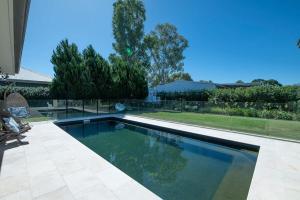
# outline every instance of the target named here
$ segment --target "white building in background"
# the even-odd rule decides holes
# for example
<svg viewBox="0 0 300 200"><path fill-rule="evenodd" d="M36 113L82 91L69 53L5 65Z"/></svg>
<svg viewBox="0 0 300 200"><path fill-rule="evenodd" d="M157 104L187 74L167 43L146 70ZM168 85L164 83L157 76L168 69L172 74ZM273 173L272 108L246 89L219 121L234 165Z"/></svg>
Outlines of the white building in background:
<svg viewBox="0 0 300 200"><path fill-rule="evenodd" d="M149 88L149 93L147 98L146 101L152 102L156 102L160 100L158 96L157 98L157 93L164 92L168 93L179 92L187 92L194 91L211 90L216 88L216 84L214 83L207 83L191 81L182 80L178 80L173 82L161 85L159 85L153 88Z"/></svg>
<svg viewBox="0 0 300 200"><path fill-rule="evenodd" d="M217 86L213 83L206 83L191 81L182 80L178 80L173 82L161 85L159 85L153 88L155 92L159 93L160 92L183 92L194 91L209 90L217 88L215 87Z"/></svg>
<svg viewBox="0 0 300 200"><path fill-rule="evenodd" d="M146 101L151 102L157 102L160 100L157 96L158 93L163 92L169 93L180 92L189 92L193 91L195 92L205 90L212 90L218 88L231 88L250 87L258 85L254 83L223 83L203 82L190 81L182 80L178 80L173 82L156 86L157 87L149 88L149 93L147 98Z"/></svg>

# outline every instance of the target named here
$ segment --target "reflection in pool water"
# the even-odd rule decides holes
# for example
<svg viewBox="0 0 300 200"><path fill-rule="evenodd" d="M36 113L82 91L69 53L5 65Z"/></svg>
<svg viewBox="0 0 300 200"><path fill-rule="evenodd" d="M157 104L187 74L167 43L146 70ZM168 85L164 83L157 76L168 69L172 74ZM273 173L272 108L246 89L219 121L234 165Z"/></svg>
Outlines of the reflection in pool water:
<svg viewBox="0 0 300 200"><path fill-rule="evenodd" d="M86 124L59 125L66 131L95 152L103 157L137 181L164 199L199 199L203 200L210 199L246 199L255 165L257 156L256 152L240 150L202 141L180 136L165 132L114 121L100 121Z"/></svg>

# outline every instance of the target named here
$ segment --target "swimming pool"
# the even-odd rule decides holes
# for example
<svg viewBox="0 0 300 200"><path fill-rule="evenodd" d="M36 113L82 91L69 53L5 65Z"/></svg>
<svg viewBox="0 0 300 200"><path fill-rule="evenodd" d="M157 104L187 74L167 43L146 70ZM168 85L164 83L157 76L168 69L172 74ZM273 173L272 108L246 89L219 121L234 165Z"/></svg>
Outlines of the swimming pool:
<svg viewBox="0 0 300 200"><path fill-rule="evenodd" d="M93 116L98 115L95 113L73 109L72 108L67 110L65 109L48 109L38 110L38 112L42 115L50 118L59 120L63 119L67 119L77 117L82 117Z"/></svg>
<svg viewBox="0 0 300 200"><path fill-rule="evenodd" d="M162 129L158 127L150 127L128 121L113 118L106 120L100 120L85 124L79 121L70 123L58 123L59 126L82 143L114 165L163 199L199 199L203 200L214 199L246 199L254 170L259 149L231 143L226 144L224 141L208 142L208 138L201 140L183 136L185 133Z"/></svg>

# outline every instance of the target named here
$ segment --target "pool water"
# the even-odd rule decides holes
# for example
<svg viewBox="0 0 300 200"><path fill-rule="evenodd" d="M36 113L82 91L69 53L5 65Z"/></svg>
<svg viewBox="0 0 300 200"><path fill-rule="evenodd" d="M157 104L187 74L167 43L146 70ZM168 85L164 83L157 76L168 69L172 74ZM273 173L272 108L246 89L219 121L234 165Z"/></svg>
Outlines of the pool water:
<svg viewBox="0 0 300 200"><path fill-rule="evenodd" d="M96 113L92 113L90 112L73 109L67 109L69 110L63 109L62 110L56 109L49 109L45 110L41 110L37 111L42 115L53 119L59 119L57 120L73 118L78 117L84 117L97 115Z"/></svg>
<svg viewBox="0 0 300 200"><path fill-rule="evenodd" d="M122 122L109 120L110 121L99 121L86 124L81 123L65 125L58 125L82 143L117 167L144 186L159 196L164 199L181 200L199 199L203 200L216 199L226 199L235 200L246 199L254 169L257 157L257 152L232 148L185 137L157 130L137 126Z"/></svg>

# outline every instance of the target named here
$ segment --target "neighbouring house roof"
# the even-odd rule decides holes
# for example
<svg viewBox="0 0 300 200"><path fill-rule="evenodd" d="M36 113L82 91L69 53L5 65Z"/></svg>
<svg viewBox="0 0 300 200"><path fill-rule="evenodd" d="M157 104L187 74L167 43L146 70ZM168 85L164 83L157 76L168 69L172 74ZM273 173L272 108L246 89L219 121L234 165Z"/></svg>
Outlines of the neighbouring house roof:
<svg viewBox="0 0 300 200"><path fill-rule="evenodd" d="M150 89L151 92L181 92L194 91L209 90L217 88L229 88L248 87L254 86L257 84L249 83L224 83L224 84L205 82L199 82L182 80L178 80L173 82L156 86L156 87Z"/></svg>
<svg viewBox="0 0 300 200"><path fill-rule="evenodd" d="M258 84L252 83L227 83L217 84L217 83L215 84L217 88L231 88L246 87L251 87L256 85Z"/></svg>
<svg viewBox="0 0 300 200"><path fill-rule="evenodd" d="M38 73L33 71L29 69L24 68L20 68L20 70L18 74L13 75L9 75L9 76L6 81L11 82L15 82L32 83L41 83L50 84L52 80L53 79L49 76Z"/></svg>
<svg viewBox="0 0 300 200"><path fill-rule="evenodd" d="M194 91L209 90L217 88L215 87L217 86L213 83L206 83L191 81L182 80L178 80L173 82L161 85L159 85L153 88L154 91L157 92L181 92Z"/></svg>

